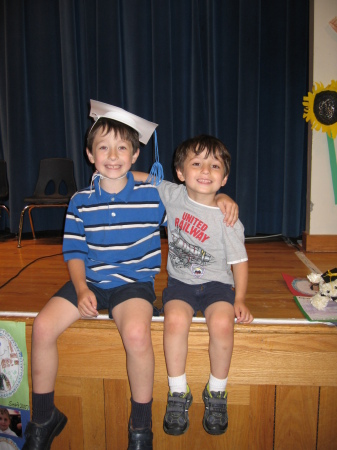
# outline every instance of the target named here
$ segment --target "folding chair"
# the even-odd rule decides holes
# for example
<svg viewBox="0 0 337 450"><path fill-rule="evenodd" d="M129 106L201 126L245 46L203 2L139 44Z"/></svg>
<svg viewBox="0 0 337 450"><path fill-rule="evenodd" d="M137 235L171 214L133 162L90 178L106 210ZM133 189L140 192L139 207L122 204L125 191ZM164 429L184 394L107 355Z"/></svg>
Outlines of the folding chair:
<svg viewBox="0 0 337 450"><path fill-rule="evenodd" d="M74 165L72 160L67 158L47 158L40 161L39 175L34 193L31 197L23 198L26 205L21 212L19 228L18 243L18 247L21 247L22 230L23 226L24 214L28 210L29 217L33 238L36 239L31 212L35 208L49 208L62 207L67 208L71 197L77 190L74 175Z"/></svg>

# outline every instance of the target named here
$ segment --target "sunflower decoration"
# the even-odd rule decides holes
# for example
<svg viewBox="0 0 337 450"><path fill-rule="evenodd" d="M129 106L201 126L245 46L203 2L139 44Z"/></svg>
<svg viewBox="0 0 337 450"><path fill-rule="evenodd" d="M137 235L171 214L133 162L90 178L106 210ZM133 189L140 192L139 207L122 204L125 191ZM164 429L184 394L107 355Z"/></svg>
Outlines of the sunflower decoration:
<svg viewBox="0 0 337 450"><path fill-rule="evenodd" d="M332 80L330 84L325 88L322 83L315 83L312 92L309 92L307 97L303 98L304 111L303 118L305 118L307 122L311 121L311 127L317 131L321 130L327 134L331 172L335 199L335 204L337 204L337 166L335 149L334 144L334 140L337 135L337 80Z"/></svg>
<svg viewBox="0 0 337 450"><path fill-rule="evenodd" d="M304 97L303 105L305 106L303 117L307 122L311 121L312 129L316 129L318 131L321 129L334 139L336 138L337 134L337 81L333 80L330 85L325 88L322 83L316 83L316 86L313 86L313 91L308 93L308 97Z"/></svg>

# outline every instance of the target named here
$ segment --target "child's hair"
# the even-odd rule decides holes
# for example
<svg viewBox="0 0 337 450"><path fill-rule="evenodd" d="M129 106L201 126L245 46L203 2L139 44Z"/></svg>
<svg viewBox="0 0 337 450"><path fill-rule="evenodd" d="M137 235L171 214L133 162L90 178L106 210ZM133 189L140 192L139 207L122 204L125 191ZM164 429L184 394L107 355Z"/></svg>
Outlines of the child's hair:
<svg viewBox="0 0 337 450"><path fill-rule="evenodd" d="M100 118L91 128L88 132L87 139L87 147L91 154L93 142L99 130L102 130L102 134L107 134L113 131L115 135L119 135L124 140L130 141L132 145L134 154L140 146L139 139L139 134L137 131L125 124L112 119L104 118Z"/></svg>
<svg viewBox="0 0 337 450"><path fill-rule="evenodd" d="M9 419L11 419L8 409L4 408L0 408L0 414L3 415L7 415Z"/></svg>
<svg viewBox="0 0 337 450"><path fill-rule="evenodd" d="M223 161L225 170L224 177L229 175L230 169L231 157L226 147L222 141L212 136L208 135L200 135L193 138L191 138L181 143L176 150L174 158L174 166L175 170L179 169L182 170L185 161L189 152L193 152L195 155L199 155L206 149L206 159L210 154L214 157Z"/></svg>

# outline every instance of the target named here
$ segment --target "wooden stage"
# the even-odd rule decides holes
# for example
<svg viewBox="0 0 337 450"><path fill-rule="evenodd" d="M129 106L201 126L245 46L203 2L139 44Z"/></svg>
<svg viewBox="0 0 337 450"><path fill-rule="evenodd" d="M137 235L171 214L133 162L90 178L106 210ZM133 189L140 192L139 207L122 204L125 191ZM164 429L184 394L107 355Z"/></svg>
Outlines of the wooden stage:
<svg viewBox="0 0 337 450"><path fill-rule="evenodd" d="M191 326L187 372L187 376L194 398L190 413L190 428L184 436L176 437L166 435L162 429L168 386L162 344L163 317L153 319L152 334L156 360L153 415L154 449L159 450L220 450L275 449L332 450L337 448L337 327L330 325L309 323L304 319L282 277L281 272L297 277L304 277L312 271L309 267L311 263L323 272L337 266L337 253L306 253L282 240L270 241L262 240L246 241L249 260L249 284L247 302L255 318L251 325L235 325L235 345L229 377L228 393L229 430L222 436L210 436L202 429L203 405L201 394L209 375L207 326L198 318ZM130 410L130 393L126 374L124 349L114 322L102 315L99 319L78 321L59 338L59 374L56 387L56 404L69 418L65 431L53 442L52 450L101 450L108 449L125 450L127 446L127 423ZM25 321L29 359L33 317L56 291L69 277L61 253L61 240L54 238L23 241L19 250L15 239L0 243L0 286L24 268L18 276L0 289L2 320ZM157 306L161 304L161 292L166 283L167 276L164 268L156 280ZM162 241L164 267L167 254L167 241ZM13 312L11 316L3 311Z"/></svg>

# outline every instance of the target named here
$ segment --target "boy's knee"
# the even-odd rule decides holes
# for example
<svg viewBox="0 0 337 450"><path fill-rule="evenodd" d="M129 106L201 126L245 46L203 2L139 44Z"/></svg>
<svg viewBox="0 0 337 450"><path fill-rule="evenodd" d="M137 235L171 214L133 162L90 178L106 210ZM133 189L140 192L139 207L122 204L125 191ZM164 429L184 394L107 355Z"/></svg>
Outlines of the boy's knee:
<svg viewBox="0 0 337 450"><path fill-rule="evenodd" d="M140 348L145 347L151 344L151 334L150 329L148 325L144 323L132 323L124 330L123 337L124 344L129 347L136 348Z"/></svg>
<svg viewBox="0 0 337 450"><path fill-rule="evenodd" d="M54 318L46 314L41 313L36 316L33 325L32 334L32 338L35 343L37 341L42 342L51 342L56 341L59 336L59 333L55 327Z"/></svg>
<svg viewBox="0 0 337 450"><path fill-rule="evenodd" d="M32 336L33 342L40 341L40 342L44 342L48 341L53 338L52 337L52 328L50 325L49 321L47 321L42 317L38 315L35 319L33 324L32 331Z"/></svg>
<svg viewBox="0 0 337 450"><path fill-rule="evenodd" d="M234 322L232 318L228 316L217 316L213 317L208 325L210 333L215 336L224 337L226 337L233 334L234 326Z"/></svg>
<svg viewBox="0 0 337 450"><path fill-rule="evenodd" d="M164 324L165 332L176 334L184 330L190 326L190 321L182 314L175 310L174 311L170 311L164 314Z"/></svg>

